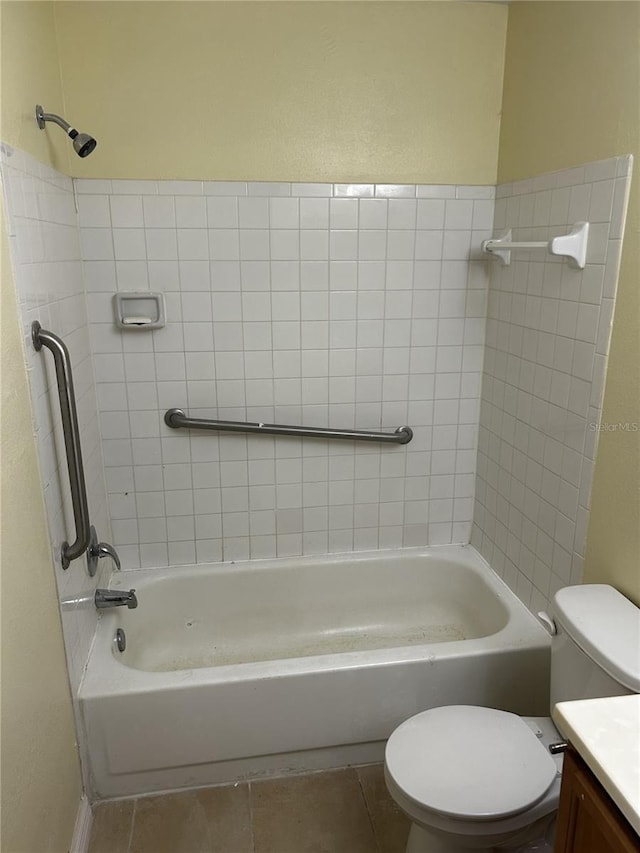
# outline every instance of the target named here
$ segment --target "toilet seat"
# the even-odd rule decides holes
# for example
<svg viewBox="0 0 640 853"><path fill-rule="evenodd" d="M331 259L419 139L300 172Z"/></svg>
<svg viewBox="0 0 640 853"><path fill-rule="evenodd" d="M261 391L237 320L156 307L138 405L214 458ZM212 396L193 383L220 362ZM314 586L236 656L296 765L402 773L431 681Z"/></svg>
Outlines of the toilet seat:
<svg viewBox="0 0 640 853"><path fill-rule="evenodd" d="M558 775L556 763L528 724L518 716L504 711L474 706L445 706L422 712L409 719L394 731L387 744L385 760L387 773L404 795L422 809L454 820L493 821L516 815L529 809L544 797Z"/></svg>

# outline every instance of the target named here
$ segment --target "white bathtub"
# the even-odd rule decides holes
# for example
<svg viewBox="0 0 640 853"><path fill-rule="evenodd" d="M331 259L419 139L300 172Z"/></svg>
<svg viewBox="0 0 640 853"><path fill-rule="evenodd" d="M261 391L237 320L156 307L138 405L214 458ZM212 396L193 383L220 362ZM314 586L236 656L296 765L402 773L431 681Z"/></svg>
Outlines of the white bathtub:
<svg viewBox="0 0 640 853"><path fill-rule="evenodd" d="M402 720L421 710L447 703L483 704L532 715L548 714L549 640L547 634L472 547L444 547L123 572L114 575L111 588L137 589L139 608L104 610L79 696L94 796L101 798L220 783L266 775L382 760L385 739ZM120 654L113 641L118 626L126 631L127 650Z"/></svg>

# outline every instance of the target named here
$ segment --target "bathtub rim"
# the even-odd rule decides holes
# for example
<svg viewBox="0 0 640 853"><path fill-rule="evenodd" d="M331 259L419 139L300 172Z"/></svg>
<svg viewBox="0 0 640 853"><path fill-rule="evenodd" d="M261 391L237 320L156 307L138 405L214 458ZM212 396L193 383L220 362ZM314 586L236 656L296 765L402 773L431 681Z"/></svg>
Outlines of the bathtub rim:
<svg viewBox="0 0 640 853"><path fill-rule="evenodd" d="M78 692L80 699L131 692L149 692L159 689L178 690L184 687L285 677L315 672L378 667L448 657L473 657L521 646L549 647L551 638L534 616L472 545L443 545L383 550L375 550L324 555L223 562L170 567L125 570L111 574L109 588L122 588L135 584L176 580L178 572L208 572L224 573L243 570L259 571L263 569L300 565L322 565L408 557L419 557L463 564L480 575L507 611L507 622L500 630L480 638L333 653L178 670L152 671L133 668L119 661L113 651L117 613L104 610L99 620L92 647Z"/></svg>

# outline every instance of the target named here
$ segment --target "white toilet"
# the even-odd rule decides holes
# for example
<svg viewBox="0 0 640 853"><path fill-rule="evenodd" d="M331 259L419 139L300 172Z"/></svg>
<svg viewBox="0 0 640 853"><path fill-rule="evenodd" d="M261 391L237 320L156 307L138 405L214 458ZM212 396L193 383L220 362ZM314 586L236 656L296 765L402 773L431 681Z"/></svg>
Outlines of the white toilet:
<svg viewBox="0 0 640 853"><path fill-rule="evenodd" d="M469 850L552 851L551 836L559 799L562 754L551 755L549 746L563 739L549 717L522 717L499 710L474 706L444 706L421 712L401 724L390 736L385 753L385 779L391 795L412 822L406 853L461 853ZM561 589L554 598L555 633L551 646L550 709L559 701L640 693L640 610L612 587L605 585L583 585Z"/></svg>

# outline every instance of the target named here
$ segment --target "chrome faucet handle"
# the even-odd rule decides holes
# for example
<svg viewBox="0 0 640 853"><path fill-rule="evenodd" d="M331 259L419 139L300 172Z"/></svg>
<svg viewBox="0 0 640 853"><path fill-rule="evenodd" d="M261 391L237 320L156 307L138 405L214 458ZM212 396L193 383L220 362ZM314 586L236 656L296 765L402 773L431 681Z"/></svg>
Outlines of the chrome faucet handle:
<svg viewBox="0 0 640 853"><path fill-rule="evenodd" d="M121 570L121 566L120 559L115 549L109 543L104 542L97 544L97 549L96 551L98 559L108 556L114 561L116 570Z"/></svg>
<svg viewBox="0 0 640 853"><path fill-rule="evenodd" d="M98 566L98 560L108 556L113 560L116 570L121 570L121 564L120 559L115 549L108 543L98 541L98 536L95 527L92 525L90 529L91 535L89 547L87 550L87 565L89 576L94 577L97 572Z"/></svg>

